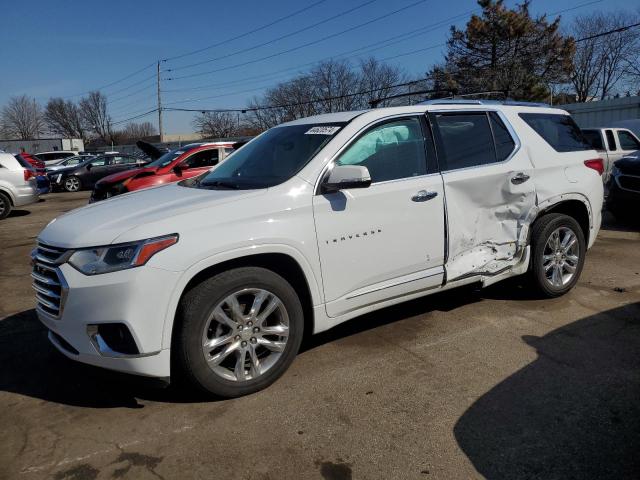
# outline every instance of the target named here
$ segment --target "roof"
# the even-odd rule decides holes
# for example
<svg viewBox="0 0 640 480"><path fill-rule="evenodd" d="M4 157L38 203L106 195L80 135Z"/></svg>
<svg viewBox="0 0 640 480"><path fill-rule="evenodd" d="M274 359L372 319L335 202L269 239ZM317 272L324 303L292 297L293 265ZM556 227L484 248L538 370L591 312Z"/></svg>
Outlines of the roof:
<svg viewBox="0 0 640 480"><path fill-rule="evenodd" d="M331 123L348 122L357 116L369 110L361 110L359 111L350 111L329 113L302 118L281 124L278 126L286 126L310 124Z"/></svg>

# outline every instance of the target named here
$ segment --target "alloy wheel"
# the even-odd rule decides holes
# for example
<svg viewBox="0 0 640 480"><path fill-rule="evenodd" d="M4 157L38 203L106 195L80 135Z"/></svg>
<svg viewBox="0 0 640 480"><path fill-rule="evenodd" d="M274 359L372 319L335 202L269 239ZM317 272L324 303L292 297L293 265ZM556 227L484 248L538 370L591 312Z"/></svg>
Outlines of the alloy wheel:
<svg viewBox="0 0 640 480"><path fill-rule="evenodd" d="M544 272L547 282L555 288L560 288L568 284L573 279L579 263L580 253L578 238L574 231L570 228L566 227L560 227L552 232L545 245L542 258Z"/></svg>
<svg viewBox="0 0 640 480"><path fill-rule="evenodd" d="M265 289L249 288L240 290L229 295L215 306L207 319L202 336L202 350L208 366L217 375L227 380L239 382L253 380L262 375L275 365L285 349L289 333L289 318L283 302L273 293Z"/></svg>
<svg viewBox="0 0 640 480"><path fill-rule="evenodd" d="M75 177L70 177L65 180L65 189L69 191L75 191L79 190L80 184L79 180Z"/></svg>

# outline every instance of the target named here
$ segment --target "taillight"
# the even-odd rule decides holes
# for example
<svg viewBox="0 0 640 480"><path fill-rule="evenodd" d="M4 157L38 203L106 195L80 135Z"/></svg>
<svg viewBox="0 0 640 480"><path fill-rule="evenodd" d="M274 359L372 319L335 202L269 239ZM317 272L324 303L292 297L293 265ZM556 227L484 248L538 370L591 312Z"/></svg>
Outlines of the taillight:
<svg viewBox="0 0 640 480"><path fill-rule="evenodd" d="M585 166L592 169L597 171L599 175L602 175L604 171L604 164L602 159L600 158L596 158L598 159L594 159L586 160L584 162Z"/></svg>
<svg viewBox="0 0 640 480"><path fill-rule="evenodd" d="M33 178L37 177L37 176L36 172L30 169L25 169L23 170L24 174L24 180L27 181L31 178Z"/></svg>

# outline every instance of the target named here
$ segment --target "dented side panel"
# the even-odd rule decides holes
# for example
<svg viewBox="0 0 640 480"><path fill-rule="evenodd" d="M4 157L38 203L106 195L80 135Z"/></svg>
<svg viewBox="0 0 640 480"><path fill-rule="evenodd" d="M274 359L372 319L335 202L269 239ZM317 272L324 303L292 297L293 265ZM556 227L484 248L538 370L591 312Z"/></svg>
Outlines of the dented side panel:
<svg viewBox="0 0 640 480"><path fill-rule="evenodd" d="M454 280L463 276L482 274L494 274L516 264L520 259L527 237L529 225L537 214L536 195L533 178L535 174L525 151L520 150L508 161L497 164L465 169L443 173L449 233L447 271L447 280ZM515 185L511 179L519 174L529 175L529 180Z"/></svg>

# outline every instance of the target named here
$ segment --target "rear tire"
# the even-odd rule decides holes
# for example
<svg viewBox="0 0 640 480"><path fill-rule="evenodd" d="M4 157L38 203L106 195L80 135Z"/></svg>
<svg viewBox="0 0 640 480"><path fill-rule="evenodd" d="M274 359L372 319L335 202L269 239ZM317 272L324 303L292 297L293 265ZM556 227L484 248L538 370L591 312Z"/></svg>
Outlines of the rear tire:
<svg viewBox="0 0 640 480"><path fill-rule="evenodd" d="M82 183L80 179L76 176L71 176L64 180L63 187L67 192L75 192L81 190L82 186Z"/></svg>
<svg viewBox="0 0 640 480"><path fill-rule="evenodd" d="M255 267L242 267L217 274L196 286L184 295L179 306L172 345L175 371L179 376L176 381L185 380L196 388L219 397L231 398L254 393L269 386L285 372L296 356L303 336L304 321L302 305L293 287L281 276L267 269Z"/></svg>
<svg viewBox="0 0 640 480"><path fill-rule="evenodd" d="M563 295L573 288L579 279L584 263L586 251L586 244L581 227L575 219L564 214L550 213L537 220L533 227L531 241L532 254L531 259L530 277L533 285L542 295L551 298Z"/></svg>
<svg viewBox="0 0 640 480"><path fill-rule="evenodd" d="M12 209L12 205L9 197L5 194L1 192L0 193L0 220L5 218L8 216Z"/></svg>

